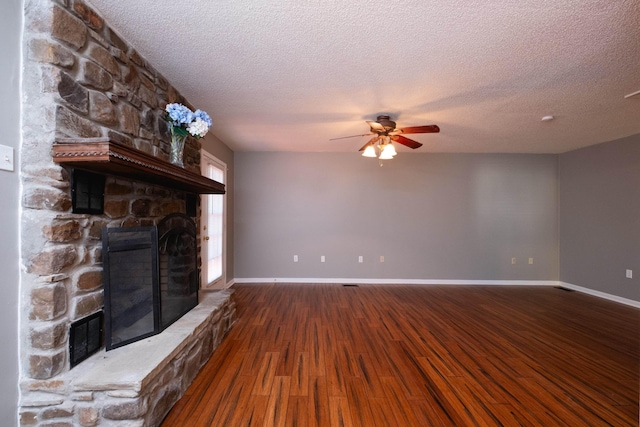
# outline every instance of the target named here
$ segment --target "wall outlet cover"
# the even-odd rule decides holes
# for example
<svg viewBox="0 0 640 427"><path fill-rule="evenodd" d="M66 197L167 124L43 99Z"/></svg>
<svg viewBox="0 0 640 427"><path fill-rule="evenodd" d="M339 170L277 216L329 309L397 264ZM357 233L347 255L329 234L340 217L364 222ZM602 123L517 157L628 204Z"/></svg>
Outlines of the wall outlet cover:
<svg viewBox="0 0 640 427"><path fill-rule="evenodd" d="M0 170L14 171L14 151L13 147L6 146L4 145L0 145Z"/></svg>

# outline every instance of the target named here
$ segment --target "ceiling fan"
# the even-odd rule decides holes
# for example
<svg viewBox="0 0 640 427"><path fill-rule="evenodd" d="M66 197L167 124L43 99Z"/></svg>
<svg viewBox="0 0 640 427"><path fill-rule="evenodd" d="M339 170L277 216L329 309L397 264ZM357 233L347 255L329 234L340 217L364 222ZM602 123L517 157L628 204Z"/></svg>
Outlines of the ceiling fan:
<svg viewBox="0 0 640 427"><path fill-rule="evenodd" d="M396 128L396 122L391 120L389 115L379 115L375 121L366 121L370 127L370 133L366 134L356 135L330 139L334 140L371 135L375 135L358 151L364 151L363 156L368 157L377 157L383 160L392 158L397 154L393 146L392 142L396 142L413 149L420 148L423 144L402 135L403 134L434 133L438 133L441 129L436 125L415 126L402 128Z"/></svg>

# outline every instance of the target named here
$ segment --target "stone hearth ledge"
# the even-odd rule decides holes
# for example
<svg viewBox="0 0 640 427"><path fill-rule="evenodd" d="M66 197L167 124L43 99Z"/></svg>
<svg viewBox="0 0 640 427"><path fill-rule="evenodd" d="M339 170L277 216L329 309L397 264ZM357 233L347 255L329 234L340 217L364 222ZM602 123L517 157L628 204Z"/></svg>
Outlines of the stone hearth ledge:
<svg viewBox="0 0 640 427"><path fill-rule="evenodd" d="M231 298L232 290L224 290L213 292L200 292L200 300L198 305L159 334L107 352L103 349L68 372L72 392L101 391L111 391L111 396L128 397L137 397L141 391L146 389L158 374L188 346L191 341L190 337L197 335L206 325L214 313L222 307Z"/></svg>

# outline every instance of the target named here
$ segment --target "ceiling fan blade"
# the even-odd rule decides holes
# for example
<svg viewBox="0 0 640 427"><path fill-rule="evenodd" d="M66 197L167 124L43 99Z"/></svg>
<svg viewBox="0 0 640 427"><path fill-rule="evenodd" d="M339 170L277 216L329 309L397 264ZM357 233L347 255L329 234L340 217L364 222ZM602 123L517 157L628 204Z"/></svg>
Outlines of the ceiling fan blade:
<svg viewBox="0 0 640 427"><path fill-rule="evenodd" d="M398 129L394 132L407 134L424 133L438 133L440 130L437 125L428 125L424 126L419 126L407 127L400 129Z"/></svg>
<svg viewBox="0 0 640 427"><path fill-rule="evenodd" d="M359 151L363 151L368 147L366 146L372 145L381 137L377 136L374 136L376 137L371 138L366 144L359 149Z"/></svg>
<svg viewBox="0 0 640 427"><path fill-rule="evenodd" d="M330 141L335 140L345 139L348 138L359 137L371 135L371 133L367 133L367 134L354 135L350 136L341 137L329 139Z"/></svg>
<svg viewBox="0 0 640 427"><path fill-rule="evenodd" d="M385 129L383 125L375 121L366 121L369 125L373 133L374 132L385 132Z"/></svg>
<svg viewBox="0 0 640 427"><path fill-rule="evenodd" d="M397 142L410 148L415 149L421 147L423 144L413 140L405 137L401 135L392 135L391 138L394 142Z"/></svg>

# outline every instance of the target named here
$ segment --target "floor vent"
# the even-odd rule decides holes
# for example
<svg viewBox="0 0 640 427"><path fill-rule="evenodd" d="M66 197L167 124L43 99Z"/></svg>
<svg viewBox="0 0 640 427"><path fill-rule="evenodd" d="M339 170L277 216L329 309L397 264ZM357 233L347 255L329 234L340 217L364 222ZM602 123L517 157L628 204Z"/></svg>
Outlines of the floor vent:
<svg viewBox="0 0 640 427"><path fill-rule="evenodd" d="M574 292L574 290L563 287L554 287L557 289L568 292Z"/></svg>
<svg viewBox="0 0 640 427"><path fill-rule="evenodd" d="M346 287L357 287L360 285L354 284L344 284L341 286Z"/></svg>

